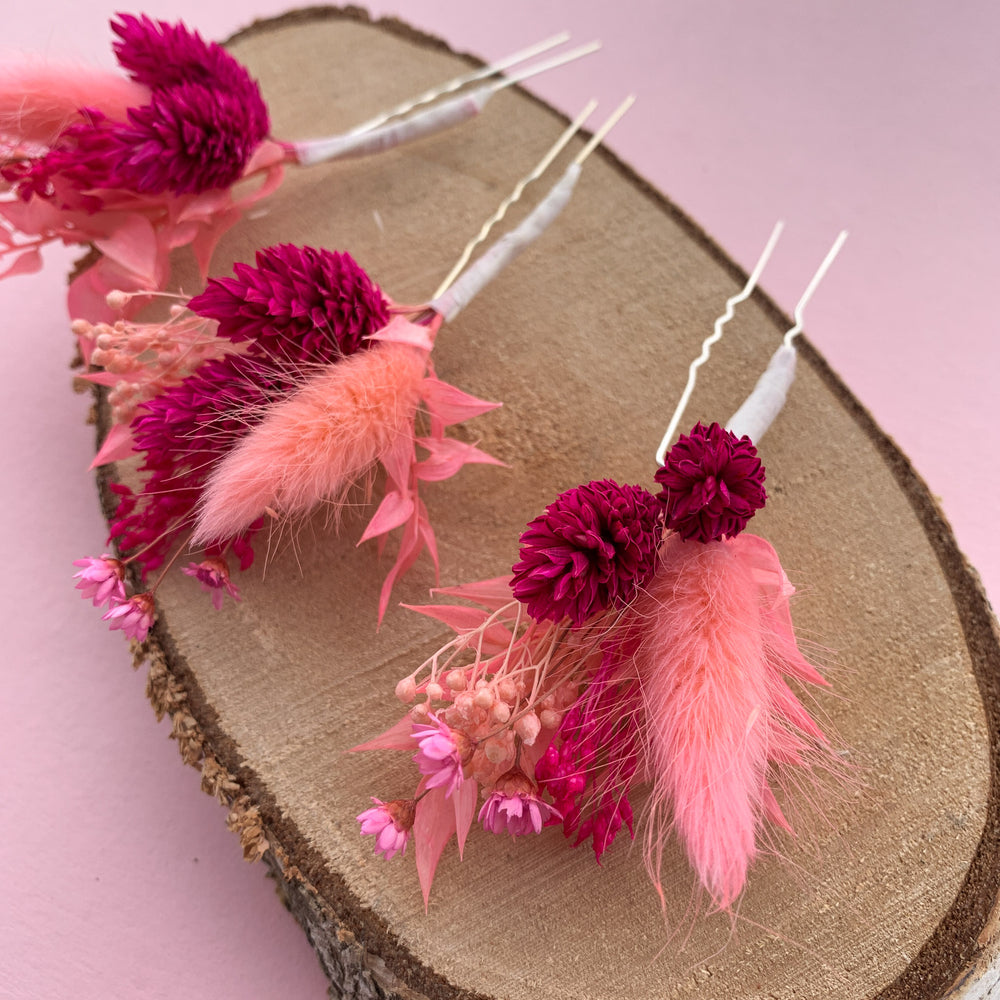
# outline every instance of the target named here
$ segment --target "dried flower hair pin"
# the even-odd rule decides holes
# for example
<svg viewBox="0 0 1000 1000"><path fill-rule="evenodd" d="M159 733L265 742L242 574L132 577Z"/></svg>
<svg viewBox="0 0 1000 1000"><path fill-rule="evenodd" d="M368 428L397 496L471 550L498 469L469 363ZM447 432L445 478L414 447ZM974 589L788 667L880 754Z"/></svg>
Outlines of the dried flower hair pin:
<svg viewBox="0 0 1000 1000"><path fill-rule="evenodd" d="M451 478L466 462L501 464L471 444L446 435L447 428L496 407L436 379L430 357L439 328L557 217L569 200L584 161L631 104L630 97L591 138L529 216L465 270L472 253L530 183L546 171L596 106L592 101L474 237L429 303L409 307L391 302L348 254L281 244L258 252L255 266L237 263L232 277L210 280L203 294L175 303L166 323L75 324L78 335L93 342L93 358L106 368L90 380L109 387L113 426L96 460L97 465L140 453L143 484L136 493L122 483L111 487L121 498L110 530L123 556L79 559L78 588L98 606L108 606L104 619L134 639L144 638L154 619L154 593L161 578L192 541L206 556L183 570L198 579L219 608L226 592L238 599L225 557L231 553L245 570L253 560L252 536L269 520L302 517L321 504L332 505L335 520L354 486L370 490L379 465L385 472L384 495L360 540L381 539L401 528L400 546L382 587L378 612L381 621L394 584L426 547L437 566L435 535L419 492L419 484ZM150 589L126 596L125 566L133 563L141 579L162 570ZM426 416L426 435L417 435L417 413ZM128 294L115 291L110 297L117 306Z"/></svg>
<svg viewBox="0 0 1000 1000"><path fill-rule="evenodd" d="M474 118L498 90L597 50L595 42L466 90L568 40L565 32L488 66L471 71L334 137L297 142L272 140L268 110L257 84L244 67L219 46L183 25L120 13L111 23L116 59L128 75L35 61L7 62L0 72L0 176L7 187L0 198L0 263L0 277L37 271L42 267L41 247L53 242L97 248L101 257L74 278L69 289L69 314L95 322L113 318L104 301L110 290L163 289L169 273L169 252L190 245L205 276L217 241L247 210L280 186L285 164L310 165L333 159L376 153ZM236 183L252 179L259 182L253 190L235 190Z"/></svg>
<svg viewBox="0 0 1000 1000"><path fill-rule="evenodd" d="M794 375L795 345L805 305L843 240L843 233L796 308L796 323L728 429L698 424L667 451L701 366L737 304L750 295L781 231L778 225L745 288L731 299L691 369L687 386L657 457L660 494L605 479L566 490L526 527L512 576L438 591L476 605L444 604L413 609L447 624L456 636L396 685L396 696L411 707L394 727L354 749L412 751L420 775L413 797L375 804L358 816L362 833L376 836L376 852L392 858L414 838L417 870L426 904L439 856L454 833L461 853L475 815L488 832L527 835L557 824L576 845L590 840L598 863L624 824L634 836L631 796L641 784L651 788L642 812L645 866L662 900L661 857L668 835L676 831L700 882L718 908L729 911L743 889L748 868L766 840L766 821L790 831L771 783L800 788L815 781L815 768L843 773L842 762L788 683L827 684L798 650L788 607L793 590L769 542L742 531L765 500L764 471L755 446L779 411Z"/></svg>

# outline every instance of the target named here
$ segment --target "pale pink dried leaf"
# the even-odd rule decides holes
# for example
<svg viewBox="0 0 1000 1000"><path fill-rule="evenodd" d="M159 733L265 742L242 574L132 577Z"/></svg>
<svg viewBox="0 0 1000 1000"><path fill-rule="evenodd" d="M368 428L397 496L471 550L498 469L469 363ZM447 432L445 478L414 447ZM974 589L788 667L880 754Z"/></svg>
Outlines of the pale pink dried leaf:
<svg viewBox="0 0 1000 1000"><path fill-rule="evenodd" d="M456 810L446 796L443 788L430 789L418 802L413 830L418 875L426 911L434 876L440 857L449 839L456 830Z"/></svg>

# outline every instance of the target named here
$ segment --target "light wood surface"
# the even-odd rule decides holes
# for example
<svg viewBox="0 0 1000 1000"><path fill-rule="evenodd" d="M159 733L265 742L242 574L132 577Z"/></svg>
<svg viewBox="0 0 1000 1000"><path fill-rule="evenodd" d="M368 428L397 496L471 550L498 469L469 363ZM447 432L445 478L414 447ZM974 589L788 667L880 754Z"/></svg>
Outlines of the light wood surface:
<svg viewBox="0 0 1000 1000"><path fill-rule="evenodd" d="M463 864L446 852L426 915L411 860L377 861L353 820L371 796L405 793L408 763L402 755L345 755L345 749L382 729L399 714L392 686L442 638L433 624L395 607L375 634L375 604L384 564L371 546L354 547L366 514L347 517L338 540L317 517L240 581L246 602L216 615L186 577L166 584L152 650L152 694L203 771L207 788L236 803L231 819L250 855L261 854L278 873L290 904L307 924L330 976L349 995L532 997L885 997L982 996L995 934L997 818L991 779L996 728L997 636L987 606L923 484L809 347L788 404L762 446L771 501L753 528L773 542L801 595L793 611L802 634L824 648L835 689L816 708L852 750L864 784L815 812L792 810L801 834L754 868L734 928L724 915L684 918L695 885L679 850L670 853L671 924L666 927L636 851L619 841L600 868L553 830L528 843L473 832ZM468 425L467 433L511 468L472 468L427 492L446 585L496 575L510 568L520 528L561 490L594 477L649 483L656 445L705 331L743 279L689 221L607 156L589 162L573 202L549 233L440 336L435 361L442 378L505 407ZM464 129L373 159L294 172L263 215L243 223L222 245L217 270L284 240L349 250L394 299L413 302L429 295L466 240L557 135L563 120L523 94L507 92ZM342 129L456 71L461 59L397 26L371 26L353 17L311 16L272 23L238 38L232 46L268 92L277 135L303 137ZM725 419L753 384L779 340L783 319L760 297L743 306L699 384L688 418ZM419 604L434 580L425 562L399 587L399 599ZM179 261L177 281L194 291L194 271ZM309 63L308 86L294 67Z"/></svg>

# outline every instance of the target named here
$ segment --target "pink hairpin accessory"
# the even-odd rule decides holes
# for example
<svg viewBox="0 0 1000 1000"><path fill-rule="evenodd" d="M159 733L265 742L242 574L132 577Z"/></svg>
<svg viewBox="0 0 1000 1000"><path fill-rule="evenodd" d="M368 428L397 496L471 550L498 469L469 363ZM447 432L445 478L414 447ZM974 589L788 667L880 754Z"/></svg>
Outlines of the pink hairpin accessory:
<svg viewBox="0 0 1000 1000"><path fill-rule="evenodd" d="M123 589L123 566L133 564L142 580L158 569L161 577L192 543L202 555L183 570L211 594L216 607L240 594L230 578L227 556L246 569L254 558L252 538L263 526L304 516L321 504L329 505L336 522L346 499L358 487L368 497L378 468L384 470L384 494L359 541L385 538L399 528L401 541L380 595L379 620L386 610L393 585L426 548L437 566L435 537L419 485L451 478L466 462L500 464L476 446L447 435L448 428L500 405L475 398L437 378L430 358L438 331L492 278L545 230L567 204L585 159L629 105L629 99L591 139L529 216L464 271L472 253L529 183L546 171L596 106L589 104L466 247L459 261L426 305L404 306L391 302L348 254L283 244L258 252L255 265L237 264L231 277L210 280L203 294L176 302L163 323L75 324L78 335L92 343L92 357L105 367L90 380L108 387L112 425L95 465L140 454L141 489L112 485L121 499L110 529L123 557L81 560L79 576L84 596L110 604L106 619L142 639L153 621L152 596L159 582L129 598ZM426 431L417 433L417 414L424 414ZM107 582L114 569L119 585Z"/></svg>
<svg viewBox="0 0 1000 1000"><path fill-rule="evenodd" d="M485 83L480 83L567 40L565 32L481 69L473 70L336 136L296 142L278 142L271 137L268 110L256 81L236 59L182 24L119 13L112 23L115 56L127 75L33 61L6 64L0 72L0 179L0 253L0 278L41 269L41 248L54 241L97 248L101 257L75 277L69 289L69 313L96 322L115 318L104 302L109 291L163 289L168 276L170 251L190 245L204 277L217 241L248 209L279 187L286 163L306 166L334 159L367 155L440 131L476 116L498 90L598 49L595 42ZM254 187L233 185L253 179Z"/></svg>
<svg viewBox="0 0 1000 1000"><path fill-rule="evenodd" d="M767 839L767 824L790 830L772 786L812 785L819 770L844 775L843 762L792 689L827 683L798 650L788 606L794 590L768 541L743 531L765 500L764 471L755 446L780 410L792 381L803 308L844 240L842 234L796 308L796 321L755 388L726 427L698 424L669 448L701 366L737 303L750 296L781 231L778 225L745 288L731 299L690 371L689 381L657 455L659 493L609 480L589 482L565 491L528 525L520 540L520 558L511 576L437 591L466 601L413 608L453 628L456 636L396 685L396 696L411 708L391 729L354 749L415 751L418 774L409 828L425 904L440 855L453 833L462 854L475 816L487 831L529 836L556 824L575 845L590 841L598 862L624 826L634 835L633 794L643 784L651 789L641 814L643 853L650 877L662 900L662 853L669 834L676 832L703 888L718 908L730 911L743 889L748 869Z"/></svg>

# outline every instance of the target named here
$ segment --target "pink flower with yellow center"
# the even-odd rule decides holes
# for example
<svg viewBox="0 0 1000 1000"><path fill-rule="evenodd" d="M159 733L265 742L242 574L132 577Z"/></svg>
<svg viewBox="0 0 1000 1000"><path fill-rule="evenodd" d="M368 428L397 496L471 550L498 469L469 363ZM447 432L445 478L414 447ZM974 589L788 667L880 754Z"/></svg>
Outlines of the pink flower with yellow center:
<svg viewBox="0 0 1000 1000"><path fill-rule="evenodd" d="M140 593L114 606L101 619L110 622L110 630L122 630L127 637L141 642L146 638L155 618L155 603L151 593Z"/></svg>
<svg viewBox="0 0 1000 1000"><path fill-rule="evenodd" d="M415 725L411 737L418 741L419 750L413 758L422 774L428 777L425 788L444 787L447 798L462 784L464 777L463 767L472 758L473 744L464 733L452 729L432 714L430 724Z"/></svg>
<svg viewBox="0 0 1000 1000"><path fill-rule="evenodd" d="M112 607L126 600L124 584L124 566L122 562L108 554L103 554L100 558L88 557L74 561L74 565L82 568L74 577L80 580L75 589L81 590L83 599L91 599L95 608L107 604Z"/></svg>
<svg viewBox="0 0 1000 1000"><path fill-rule="evenodd" d="M398 853L404 853L411 833L415 817L416 805L415 800L395 800L385 803L372 796L375 806L363 812L356 817L361 826L361 834L376 836L375 853L384 855L385 859L390 859Z"/></svg>
<svg viewBox="0 0 1000 1000"><path fill-rule="evenodd" d="M238 603L241 599L238 588L231 581L228 565L224 559L216 557L210 557L199 563L192 562L182 570L186 575L196 578L201 584L203 590L211 593L213 606L217 610L221 610L226 592Z"/></svg>
<svg viewBox="0 0 1000 1000"><path fill-rule="evenodd" d="M518 766L501 776L480 811L478 817L484 828L493 833L509 833L513 836L522 836L540 832L550 819L562 820L561 814L540 798L537 787Z"/></svg>

